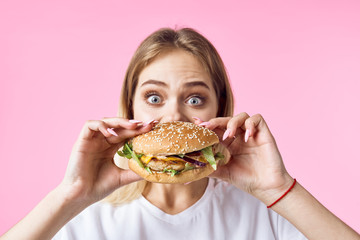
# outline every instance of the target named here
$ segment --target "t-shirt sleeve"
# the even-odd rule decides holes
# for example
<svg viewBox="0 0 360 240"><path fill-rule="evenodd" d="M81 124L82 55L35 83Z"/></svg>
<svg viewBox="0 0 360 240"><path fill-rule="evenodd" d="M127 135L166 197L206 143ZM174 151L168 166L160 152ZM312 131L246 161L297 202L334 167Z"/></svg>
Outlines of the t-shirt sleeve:
<svg viewBox="0 0 360 240"><path fill-rule="evenodd" d="M61 228L59 232L57 232L57 234L51 239L54 240L66 240L68 239L64 237L64 228L62 228L62 230Z"/></svg>
<svg viewBox="0 0 360 240"><path fill-rule="evenodd" d="M75 235L72 233L71 228L70 230L68 226L69 224L69 223L66 225L61 229L57 233L52 239L53 240L72 240L77 239Z"/></svg>

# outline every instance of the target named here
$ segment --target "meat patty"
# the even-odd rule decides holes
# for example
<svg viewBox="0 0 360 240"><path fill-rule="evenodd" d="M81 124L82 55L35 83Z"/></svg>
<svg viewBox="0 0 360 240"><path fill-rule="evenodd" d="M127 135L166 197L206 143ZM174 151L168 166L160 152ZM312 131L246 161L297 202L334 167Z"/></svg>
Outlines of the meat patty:
<svg viewBox="0 0 360 240"><path fill-rule="evenodd" d="M174 170L179 171L183 170L185 167L185 162L179 161L170 161L154 160L150 160L148 164L146 165L151 169L157 171L162 171L165 169L170 169Z"/></svg>

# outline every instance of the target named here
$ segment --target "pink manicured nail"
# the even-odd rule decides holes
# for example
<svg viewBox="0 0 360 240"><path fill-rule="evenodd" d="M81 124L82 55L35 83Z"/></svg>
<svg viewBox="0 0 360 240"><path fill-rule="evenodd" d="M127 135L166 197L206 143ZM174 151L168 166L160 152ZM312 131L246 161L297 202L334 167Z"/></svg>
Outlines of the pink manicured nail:
<svg viewBox="0 0 360 240"><path fill-rule="evenodd" d="M202 121L200 118L196 117L192 117L193 119L198 121Z"/></svg>
<svg viewBox="0 0 360 240"><path fill-rule="evenodd" d="M222 141L223 139L223 142L226 138L227 140L227 136L228 137L230 133L230 129L227 129L224 133Z"/></svg>
<svg viewBox="0 0 360 240"><path fill-rule="evenodd" d="M142 123L142 121L132 119L128 121L131 123Z"/></svg>
<svg viewBox="0 0 360 240"><path fill-rule="evenodd" d="M210 122L203 122L198 125L200 126L209 126L210 124Z"/></svg>
<svg viewBox="0 0 360 240"><path fill-rule="evenodd" d="M154 119L152 120L151 120L145 123L144 126L147 126L151 124L156 120Z"/></svg>
<svg viewBox="0 0 360 240"><path fill-rule="evenodd" d="M250 132L250 130L248 129L246 129L245 136L245 142L247 142L249 138Z"/></svg>
<svg viewBox="0 0 360 240"><path fill-rule="evenodd" d="M114 136L118 136L118 134L111 128L107 128L107 130L110 134Z"/></svg>

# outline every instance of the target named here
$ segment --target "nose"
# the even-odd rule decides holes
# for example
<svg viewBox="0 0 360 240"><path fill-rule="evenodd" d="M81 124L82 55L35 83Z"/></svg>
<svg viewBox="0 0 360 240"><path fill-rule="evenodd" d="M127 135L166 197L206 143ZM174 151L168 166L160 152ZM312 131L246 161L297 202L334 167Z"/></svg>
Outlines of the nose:
<svg viewBox="0 0 360 240"><path fill-rule="evenodd" d="M179 101L175 100L168 102L166 107L162 110L164 110L163 116L161 120L162 122L179 121L189 121L189 119L187 119L185 112L185 110Z"/></svg>

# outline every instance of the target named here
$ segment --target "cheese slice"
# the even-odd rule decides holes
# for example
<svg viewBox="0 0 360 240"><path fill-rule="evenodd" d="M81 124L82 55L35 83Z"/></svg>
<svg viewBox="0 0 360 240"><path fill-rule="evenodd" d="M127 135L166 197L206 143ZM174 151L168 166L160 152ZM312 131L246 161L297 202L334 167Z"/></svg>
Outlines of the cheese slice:
<svg viewBox="0 0 360 240"><path fill-rule="evenodd" d="M141 160L142 162L147 164L153 157L152 155L146 155L148 156L144 155L141 157Z"/></svg>
<svg viewBox="0 0 360 240"><path fill-rule="evenodd" d="M146 164L150 162L150 160L154 159L158 160L167 161L184 161L180 159L179 158L170 156L168 157L159 157L159 158L152 155L144 155L141 157L141 161Z"/></svg>

